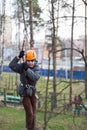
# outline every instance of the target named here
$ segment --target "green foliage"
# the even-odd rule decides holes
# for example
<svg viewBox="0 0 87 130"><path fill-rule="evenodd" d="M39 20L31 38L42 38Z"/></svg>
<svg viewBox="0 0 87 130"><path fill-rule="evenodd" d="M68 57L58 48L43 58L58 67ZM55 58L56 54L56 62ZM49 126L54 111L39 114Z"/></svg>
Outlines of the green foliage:
<svg viewBox="0 0 87 130"><path fill-rule="evenodd" d="M22 0L22 4L21 1L21 0L17 1L14 1L13 8L14 6L15 10L14 13L13 18L17 18L20 19L20 22L23 22L23 12L24 14L24 18L27 26L28 24L29 26L29 14L30 16L29 11L29 1L28 0L24 1L26 0ZM33 23L36 25L38 25L38 20L40 19L40 15L42 12L41 8L39 7L38 0L32 0L33 10ZM23 9L22 7L23 5Z"/></svg>
<svg viewBox="0 0 87 130"><path fill-rule="evenodd" d="M42 12L41 9L38 4L38 0L33 0L33 16L37 18L40 18L40 13Z"/></svg>

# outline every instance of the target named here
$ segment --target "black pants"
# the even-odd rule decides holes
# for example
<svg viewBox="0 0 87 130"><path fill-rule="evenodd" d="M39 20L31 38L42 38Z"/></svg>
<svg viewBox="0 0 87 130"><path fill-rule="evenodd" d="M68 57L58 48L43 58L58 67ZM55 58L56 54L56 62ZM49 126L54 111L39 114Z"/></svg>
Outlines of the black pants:
<svg viewBox="0 0 87 130"><path fill-rule="evenodd" d="M26 118L26 126L27 130L36 130L36 98L34 92L31 97L28 96L23 98L23 105L25 110Z"/></svg>

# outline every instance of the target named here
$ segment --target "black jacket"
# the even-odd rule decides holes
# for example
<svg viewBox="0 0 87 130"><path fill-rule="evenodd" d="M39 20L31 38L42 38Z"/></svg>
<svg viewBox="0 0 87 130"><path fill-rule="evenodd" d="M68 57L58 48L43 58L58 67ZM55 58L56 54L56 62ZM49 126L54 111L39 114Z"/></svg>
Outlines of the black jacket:
<svg viewBox="0 0 87 130"><path fill-rule="evenodd" d="M15 72L20 74L20 79L21 83L25 84L25 76L24 63L19 63L19 59L16 57L9 63L9 67ZM40 77L40 72L39 67L37 63L36 62L33 68L28 68L26 72L28 79L30 85L35 86L37 81Z"/></svg>

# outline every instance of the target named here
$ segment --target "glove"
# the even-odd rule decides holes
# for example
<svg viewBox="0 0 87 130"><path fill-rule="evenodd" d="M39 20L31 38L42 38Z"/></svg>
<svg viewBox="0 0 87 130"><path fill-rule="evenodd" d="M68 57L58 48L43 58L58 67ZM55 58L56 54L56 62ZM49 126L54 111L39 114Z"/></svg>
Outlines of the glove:
<svg viewBox="0 0 87 130"><path fill-rule="evenodd" d="M24 56L24 51L23 50L21 51L20 52L18 57L21 58Z"/></svg>
<svg viewBox="0 0 87 130"><path fill-rule="evenodd" d="M23 67L26 72L29 67L26 62L25 64L24 62Z"/></svg>

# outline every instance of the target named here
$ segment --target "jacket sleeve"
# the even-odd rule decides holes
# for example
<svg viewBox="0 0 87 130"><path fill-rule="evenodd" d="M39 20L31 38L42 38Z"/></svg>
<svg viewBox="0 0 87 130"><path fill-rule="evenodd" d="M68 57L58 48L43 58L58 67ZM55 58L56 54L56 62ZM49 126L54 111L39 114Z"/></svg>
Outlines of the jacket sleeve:
<svg viewBox="0 0 87 130"><path fill-rule="evenodd" d="M31 80L35 82L40 78L40 71L39 66L36 66L33 70L29 68L27 70L27 74L30 80Z"/></svg>
<svg viewBox="0 0 87 130"><path fill-rule="evenodd" d="M15 72L20 73L21 71L21 64L18 63L19 60L16 56L9 64L9 68L10 68Z"/></svg>

